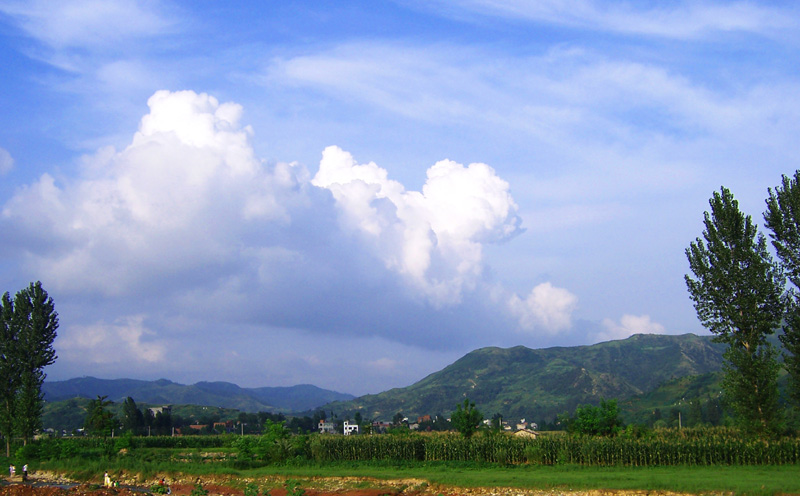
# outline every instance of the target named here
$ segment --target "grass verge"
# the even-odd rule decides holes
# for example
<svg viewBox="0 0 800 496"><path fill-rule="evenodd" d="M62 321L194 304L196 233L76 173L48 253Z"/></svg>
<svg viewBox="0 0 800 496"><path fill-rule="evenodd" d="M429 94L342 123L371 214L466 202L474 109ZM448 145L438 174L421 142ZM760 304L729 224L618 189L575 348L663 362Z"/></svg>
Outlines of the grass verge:
<svg viewBox="0 0 800 496"><path fill-rule="evenodd" d="M107 470L122 470L148 476L157 473L180 473L201 476L225 476L235 479L249 478L256 479L277 476L294 479L309 479L317 477L359 477L379 479L421 479L433 484L468 488L475 487L507 487L561 491L598 489L605 490L666 491L690 494L724 493L740 495L757 495L800 494L800 478L797 466L678 466L656 467L587 467L575 465L540 466L534 465L503 466L463 462L394 463L388 462L303 463L295 465L273 465L239 471L226 464L214 463L165 463L161 460L121 459L113 458L102 460L66 460L42 463L43 468L68 472L79 478L87 478Z"/></svg>
<svg viewBox="0 0 800 496"><path fill-rule="evenodd" d="M268 467L247 471L242 475L254 477L276 475L298 478L303 477L371 477L381 479L414 478L426 480L433 484L462 487L510 487L549 490L584 490L595 489L651 491L669 491L692 494L717 493L721 492L748 495L800 494L800 479L797 466L744 466L688 467L679 466L642 468L632 467L534 466L525 465L508 467L471 464L442 463L418 465L348 464L330 464L322 466Z"/></svg>

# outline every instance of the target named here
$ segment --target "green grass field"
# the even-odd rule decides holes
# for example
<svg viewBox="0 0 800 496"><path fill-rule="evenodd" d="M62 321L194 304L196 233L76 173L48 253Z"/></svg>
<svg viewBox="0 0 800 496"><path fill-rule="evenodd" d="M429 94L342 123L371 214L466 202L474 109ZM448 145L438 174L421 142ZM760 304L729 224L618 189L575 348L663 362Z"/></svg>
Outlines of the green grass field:
<svg viewBox="0 0 800 496"><path fill-rule="evenodd" d="M144 478L171 472L204 476L217 476L228 477L232 480L265 478L277 476L300 480L312 486L311 478L321 477L360 477L386 480L411 478L425 480L432 484L462 487L509 487L563 491L597 489L609 490L668 491L690 494L722 493L740 495L800 494L800 467L792 465L780 466L730 466L608 467L588 467L573 465L542 466L530 465L502 466L464 462L391 463L371 462L358 462L306 463L295 465L275 465L246 470L237 470L227 464L209 463L182 463L135 460L117 460L91 461L66 460L43 463L41 469L64 470L78 478L89 478L106 470L142 474Z"/></svg>
<svg viewBox="0 0 800 496"><path fill-rule="evenodd" d="M513 487L535 489L579 490L594 489L651 491L656 490L695 494L711 493L756 494L772 495L779 494L800 494L800 466L751 466L683 467L679 466L647 468L619 467L541 466L524 465L512 467L501 467L484 465L443 463L439 464L382 466L373 464L350 465L340 464L312 467L268 467L242 473L247 476L280 475L296 478L321 476L334 477L339 476L372 477L383 479L406 478L421 478L431 483L463 487Z"/></svg>

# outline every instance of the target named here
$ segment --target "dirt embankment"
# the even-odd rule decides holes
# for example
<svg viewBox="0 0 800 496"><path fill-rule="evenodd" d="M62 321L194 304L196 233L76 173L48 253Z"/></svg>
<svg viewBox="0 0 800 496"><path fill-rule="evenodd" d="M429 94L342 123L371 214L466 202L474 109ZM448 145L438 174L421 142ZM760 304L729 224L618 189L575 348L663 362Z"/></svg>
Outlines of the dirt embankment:
<svg viewBox="0 0 800 496"><path fill-rule="evenodd" d="M619 491L605 490L575 491L555 490L549 491L512 488L462 488L431 485L424 481L415 479L382 480L362 478L343 477L339 478L317 478L302 481L303 496L687 496L674 493L659 491ZM54 474L39 474L26 483L16 479L0 485L0 496L143 496L152 485L157 483L158 479L143 481L132 478L120 477L118 488L103 488L96 484L80 484L67 488L59 486L70 485L70 481ZM208 496L244 496L243 487L250 483L257 483L265 496L289 496L283 484L285 480L278 477L255 480L223 480L219 477L206 478L188 477L172 477L167 480L172 496L189 496L198 483L208 492Z"/></svg>

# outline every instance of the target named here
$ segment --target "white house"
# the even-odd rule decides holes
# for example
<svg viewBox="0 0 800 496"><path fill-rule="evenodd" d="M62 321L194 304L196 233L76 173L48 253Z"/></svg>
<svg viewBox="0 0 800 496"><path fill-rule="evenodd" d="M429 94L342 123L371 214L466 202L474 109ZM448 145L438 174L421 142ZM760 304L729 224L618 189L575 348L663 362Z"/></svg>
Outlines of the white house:
<svg viewBox="0 0 800 496"><path fill-rule="evenodd" d="M345 420L343 424L343 429L344 435L349 435L353 433L354 431L357 435L359 432L359 426L356 424L352 424L347 420Z"/></svg>

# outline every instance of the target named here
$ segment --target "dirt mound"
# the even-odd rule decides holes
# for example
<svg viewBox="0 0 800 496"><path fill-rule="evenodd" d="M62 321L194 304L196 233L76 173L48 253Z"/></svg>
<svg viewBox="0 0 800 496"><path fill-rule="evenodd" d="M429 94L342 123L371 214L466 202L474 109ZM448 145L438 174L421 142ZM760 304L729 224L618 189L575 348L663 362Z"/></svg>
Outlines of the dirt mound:
<svg viewBox="0 0 800 496"><path fill-rule="evenodd" d="M142 492L137 492L130 489L122 488L106 489L88 485L81 485L70 488L65 488L50 486L33 486L25 484L12 484L10 485L0 486L0 496L82 496L86 495L97 496L142 496Z"/></svg>
<svg viewBox="0 0 800 496"><path fill-rule="evenodd" d="M686 496L663 491L590 490L586 491L544 490L498 487L464 488L438 486L419 479L380 480L369 478L347 477L319 477L306 480L299 489L303 496ZM96 484L82 484L67 488L61 487L69 482L58 474L38 473L36 479L36 485L21 483L0 483L0 496L147 496L150 487L158 482L160 478L147 481L135 480L132 474L116 479L122 486L115 488L105 488ZM286 478L275 476L253 479L238 479L222 476L208 476L201 478L194 476L174 477L166 478L172 496L189 496L199 483L209 496L245 496L242 488L249 484L256 484L262 496L290 496L285 488Z"/></svg>

